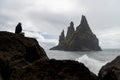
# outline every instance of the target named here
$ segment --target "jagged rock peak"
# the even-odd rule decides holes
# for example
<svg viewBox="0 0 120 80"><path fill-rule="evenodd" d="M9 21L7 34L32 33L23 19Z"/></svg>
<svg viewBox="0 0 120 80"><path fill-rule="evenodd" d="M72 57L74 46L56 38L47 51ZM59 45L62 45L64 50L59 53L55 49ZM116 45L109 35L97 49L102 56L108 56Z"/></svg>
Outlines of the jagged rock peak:
<svg viewBox="0 0 120 80"><path fill-rule="evenodd" d="M87 31L92 32L92 30L90 28L86 18L84 15L82 15L81 22L79 26L78 25L77 29L81 29L83 31Z"/></svg>
<svg viewBox="0 0 120 80"><path fill-rule="evenodd" d="M82 14L81 23L79 24L83 25L87 24L86 25L88 24L86 17L83 15Z"/></svg>
<svg viewBox="0 0 120 80"><path fill-rule="evenodd" d="M66 40L70 39L71 35L73 34L75 30L74 28L74 24L71 20L70 25L71 26L69 26L67 31Z"/></svg>
<svg viewBox="0 0 120 80"><path fill-rule="evenodd" d="M65 39L64 30L61 32L60 38Z"/></svg>
<svg viewBox="0 0 120 80"><path fill-rule="evenodd" d="M64 30L60 33L62 34L59 36L59 45L64 44L65 39Z"/></svg>

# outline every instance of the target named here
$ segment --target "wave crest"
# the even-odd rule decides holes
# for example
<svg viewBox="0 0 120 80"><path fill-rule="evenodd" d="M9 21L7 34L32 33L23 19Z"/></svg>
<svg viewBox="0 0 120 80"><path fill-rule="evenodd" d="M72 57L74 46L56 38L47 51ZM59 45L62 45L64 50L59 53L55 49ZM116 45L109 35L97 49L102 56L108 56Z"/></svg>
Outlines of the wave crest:
<svg viewBox="0 0 120 80"><path fill-rule="evenodd" d="M84 55L80 57L75 60L82 63L84 63L85 66L89 68L89 70L97 75L98 75L98 73L102 66L106 64L107 62L100 61L89 57L86 55Z"/></svg>

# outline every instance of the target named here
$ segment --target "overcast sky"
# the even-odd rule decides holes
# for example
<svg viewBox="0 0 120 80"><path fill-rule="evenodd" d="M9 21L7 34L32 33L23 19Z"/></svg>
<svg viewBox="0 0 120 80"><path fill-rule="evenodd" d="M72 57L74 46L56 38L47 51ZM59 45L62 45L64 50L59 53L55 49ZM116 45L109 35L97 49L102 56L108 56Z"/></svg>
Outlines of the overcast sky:
<svg viewBox="0 0 120 80"><path fill-rule="evenodd" d="M24 33L25 31L26 36L32 36L38 39L38 40L43 47L48 48L57 44L58 37L62 30L65 29L66 32L68 26L69 26L70 21L73 21L75 25L75 27L79 25L80 23L82 13L84 15L85 15L92 30L97 36L98 37L100 42L100 46L103 48L120 48L120 8L119 10L120 4L120 0L0 0L0 30L10 31L14 32L14 29L18 22L21 22L23 27Z"/></svg>

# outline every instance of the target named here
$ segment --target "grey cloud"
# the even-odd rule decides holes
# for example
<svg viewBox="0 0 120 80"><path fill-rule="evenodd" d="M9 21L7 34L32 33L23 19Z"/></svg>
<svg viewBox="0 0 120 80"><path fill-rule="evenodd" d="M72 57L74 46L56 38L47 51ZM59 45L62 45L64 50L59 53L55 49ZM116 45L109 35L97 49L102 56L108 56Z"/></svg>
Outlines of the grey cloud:
<svg viewBox="0 0 120 80"><path fill-rule="evenodd" d="M65 15L61 15L48 12L32 12L34 13L30 13L30 16L31 20L35 20L35 23L37 20L37 22L41 21L45 21L51 24L54 24L52 23L57 24L63 24L66 20L66 16Z"/></svg>
<svg viewBox="0 0 120 80"><path fill-rule="evenodd" d="M82 14L85 14L88 20L88 22L93 31L98 37L100 40L100 42L103 47L107 47L111 46L112 47L116 47L120 48L119 44L120 38L120 37L116 36L118 34L114 34L115 33L117 32L119 35L120 26L120 12L119 5L120 1L118 0L64 0L66 1L75 3L74 9L69 10L71 11L62 12L62 5L61 8L61 12L59 13L56 12L51 10L51 6L46 5L42 4L41 5L42 1L49 3L49 2L55 4L54 2L51 2L55 0L18 0L1 0L0 3L0 30L7 30L7 29L12 27L13 28L16 26L17 22L21 21L22 22L25 29L30 29L36 31L44 32L58 37L63 28L64 29L66 30L69 25L70 21L74 21L75 25L75 27L80 24L80 19ZM103 35L108 34L110 34L111 32L115 36L117 37L112 37L115 39L110 38L111 35L105 36ZM36 4L37 2L41 4L37 5ZM109 44L109 45L110 46L105 46ZM110 41L107 40L111 39L110 40ZM42 7L42 11L41 9ZM8 27L9 26L11 27ZM109 42L106 42L107 41ZM113 45L114 44L116 45Z"/></svg>

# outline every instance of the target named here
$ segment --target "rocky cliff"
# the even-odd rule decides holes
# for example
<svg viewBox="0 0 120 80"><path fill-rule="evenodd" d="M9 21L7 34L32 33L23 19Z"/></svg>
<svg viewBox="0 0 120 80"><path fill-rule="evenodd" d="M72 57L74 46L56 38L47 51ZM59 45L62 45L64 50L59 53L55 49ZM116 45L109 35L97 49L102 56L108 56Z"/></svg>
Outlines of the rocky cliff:
<svg viewBox="0 0 120 80"><path fill-rule="evenodd" d="M35 62L30 65L24 66L26 65L22 66L23 65L19 66L19 64L17 64L16 63L17 67L12 67L12 69L14 69L11 74L10 76L10 80L99 80L97 76L96 76L87 69L89 68L87 68L81 63L75 62L77 61L65 60L58 60L50 59L52 60L47 60L39 61ZM22 64L25 63L26 62L22 62Z"/></svg>
<svg viewBox="0 0 120 80"><path fill-rule="evenodd" d="M88 68L84 66L85 65L76 61L68 60L50 60L47 56L43 48L39 46L39 45L36 39L27 37L24 37L24 36L20 34L16 34L8 32L0 32L0 79L2 76L2 80L99 80L97 76L96 76L91 72L90 72ZM62 34L61 39L63 38L64 40L64 31L60 34Z"/></svg>
<svg viewBox="0 0 120 80"><path fill-rule="evenodd" d="M112 61L103 66L99 72L99 76L100 80L120 80L120 56L117 57Z"/></svg>
<svg viewBox="0 0 120 80"><path fill-rule="evenodd" d="M74 51L91 51L95 50L96 51L100 51L101 49L99 45L99 43L98 39L95 34L94 34L90 28L85 16L83 14L82 17L80 25L76 28L76 31L74 28L74 24L75 23L71 22L69 27L68 28L67 34L65 38L63 39L61 39L61 36L64 35L63 31L59 38L59 44L56 46L50 49L53 50L59 50Z"/></svg>
<svg viewBox="0 0 120 80"><path fill-rule="evenodd" d="M48 60L48 58L43 48L39 46L39 45L36 39L32 38L24 37L24 36L20 34L16 34L8 32L2 32L4 31L0 32L0 73L4 80L9 80L10 76L11 72L12 74L13 67L22 66L26 65L26 64L35 62L37 60ZM19 63L19 65L15 65L17 64ZM23 63L24 61L24 65Z"/></svg>

